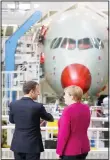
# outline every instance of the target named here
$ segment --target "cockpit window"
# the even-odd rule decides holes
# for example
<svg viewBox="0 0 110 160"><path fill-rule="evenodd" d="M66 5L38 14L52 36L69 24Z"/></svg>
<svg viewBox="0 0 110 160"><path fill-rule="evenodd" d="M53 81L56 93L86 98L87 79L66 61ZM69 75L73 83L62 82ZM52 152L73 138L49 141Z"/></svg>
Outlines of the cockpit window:
<svg viewBox="0 0 110 160"><path fill-rule="evenodd" d="M68 38L64 38L64 39L61 45L61 48L66 48L64 49L72 50L76 48L76 41L74 39Z"/></svg>
<svg viewBox="0 0 110 160"><path fill-rule="evenodd" d="M94 44L95 48L99 49L103 49L104 47L104 45L102 41L98 38L94 38L92 39Z"/></svg>
<svg viewBox="0 0 110 160"><path fill-rule="evenodd" d="M84 50L89 49L94 47L98 49L103 49L104 47L104 45L102 41L98 38L82 38L84 39L79 39L77 42L79 50ZM61 43L61 48L68 49L68 50L72 50L76 48L76 40L75 40L71 38L64 38L64 40L61 36L60 38L54 38L51 43L50 47L51 49L55 49L59 47Z"/></svg>
<svg viewBox="0 0 110 160"><path fill-rule="evenodd" d="M104 49L104 45L102 41L98 38L97 39L99 43L99 50L101 46L102 49L103 47Z"/></svg>
<svg viewBox="0 0 110 160"><path fill-rule="evenodd" d="M57 39L56 37L55 39L53 39L51 43L50 48L53 48L53 45Z"/></svg>
<svg viewBox="0 0 110 160"><path fill-rule="evenodd" d="M78 47L80 50L84 50L88 49L93 48L93 46L91 40L88 38L85 38L78 40Z"/></svg>
<svg viewBox="0 0 110 160"><path fill-rule="evenodd" d="M60 38L58 38L55 42L52 47L53 49L58 48L62 40L61 36Z"/></svg>

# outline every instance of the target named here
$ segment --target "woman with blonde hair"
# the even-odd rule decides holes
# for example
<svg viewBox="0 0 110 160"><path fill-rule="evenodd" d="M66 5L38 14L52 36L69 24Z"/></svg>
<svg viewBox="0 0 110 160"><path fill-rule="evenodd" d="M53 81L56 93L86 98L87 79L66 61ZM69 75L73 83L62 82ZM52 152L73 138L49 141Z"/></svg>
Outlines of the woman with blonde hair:
<svg viewBox="0 0 110 160"><path fill-rule="evenodd" d="M77 86L71 86L64 89L64 94L65 104L67 104L58 123L58 137L56 153L58 154L61 159L66 160L80 160L80 159L84 160L88 154L89 150L90 152L90 147L89 140L87 135L87 131L90 123L90 112L89 107L87 104L83 104L81 101L83 94L83 92L81 88Z"/></svg>

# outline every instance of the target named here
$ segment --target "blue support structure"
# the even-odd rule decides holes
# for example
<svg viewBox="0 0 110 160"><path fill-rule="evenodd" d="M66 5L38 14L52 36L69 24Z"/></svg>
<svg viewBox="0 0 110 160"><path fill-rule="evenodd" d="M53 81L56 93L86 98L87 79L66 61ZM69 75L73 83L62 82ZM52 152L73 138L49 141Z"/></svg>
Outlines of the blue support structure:
<svg viewBox="0 0 110 160"><path fill-rule="evenodd" d="M19 29L11 36L10 37L5 43L5 71L14 71L15 69L15 53L17 45L17 43L20 37L22 37L31 27L32 26L41 19L42 15L40 11L37 11L29 18L28 19L23 25L21 25ZM9 74L6 78L6 87L9 88L10 88L10 79ZM13 99L15 99L15 95L14 97L15 93L13 96ZM8 96L9 98L10 93L9 91Z"/></svg>

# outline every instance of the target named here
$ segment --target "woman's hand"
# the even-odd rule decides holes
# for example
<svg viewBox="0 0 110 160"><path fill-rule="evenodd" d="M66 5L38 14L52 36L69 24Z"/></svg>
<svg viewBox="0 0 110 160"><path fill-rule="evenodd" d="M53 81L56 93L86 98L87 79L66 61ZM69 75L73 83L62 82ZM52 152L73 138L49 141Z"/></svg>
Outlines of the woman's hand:
<svg viewBox="0 0 110 160"><path fill-rule="evenodd" d="M57 159L61 160L62 158L63 157L57 154L56 158L57 156Z"/></svg>
<svg viewBox="0 0 110 160"><path fill-rule="evenodd" d="M57 153L56 155L56 158L59 159L60 159L60 157Z"/></svg>

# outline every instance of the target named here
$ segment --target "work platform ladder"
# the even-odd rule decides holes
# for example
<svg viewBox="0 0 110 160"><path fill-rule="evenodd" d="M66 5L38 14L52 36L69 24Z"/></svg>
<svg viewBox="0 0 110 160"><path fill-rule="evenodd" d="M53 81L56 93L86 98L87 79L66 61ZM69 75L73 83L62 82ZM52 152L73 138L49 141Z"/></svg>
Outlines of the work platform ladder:
<svg viewBox="0 0 110 160"><path fill-rule="evenodd" d="M40 81L40 77L42 74L42 70L40 67L40 47L36 44L38 43L34 43L34 40L36 33L30 36L30 35L23 36L19 39L18 44L21 43L26 45L27 44L31 44L32 49L30 53L31 54L27 54L27 51L24 51L23 53L20 51L22 53L17 54L17 50L17 47L16 50L15 58L16 58L16 54L17 56L19 55L20 60L18 61L22 61L20 63L16 64L16 70L14 71L2 71L2 115L8 115L8 105L12 100L12 96L13 92L16 92L16 99L20 99L18 98L22 97L22 85L25 81L32 80L33 80L39 83ZM9 86L8 88L7 85L5 82L5 81L9 76L9 82L8 80ZM5 51L5 39L4 41L4 45L2 46ZM10 96L7 96L7 93L10 92ZM21 49L22 51L22 47L21 45ZM20 49L20 47L18 48ZM16 59L15 60L16 63Z"/></svg>
<svg viewBox="0 0 110 160"><path fill-rule="evenodd" d="M40 81L41 70L40 65L40 58L38 50L38 48L37 44L34 44L35 50L34 49L34 54L30 54L30 56L27 55L27 53L23 54L19 54L23 62L22 64L17 65L16 70L17 71L2 71L2 115L8 115L8 105L13 99L13 92L16 92L16 99L18 99L22 97L22 86L25 81L33 80L39 83ZM9 87L7 87L7 83L6 85L5 81L7 78L8 77L9 77ZM23 39L25 40L24 38L28 38L24 36L25 37L22 37L22 42L23 44ZM7 92L10 92L10 95L8 96ZM22 55L26 55L26 57L24 56ZM40 100L39 98L38 101Z"/></svg>
<svg viewBox="0 0 110 160"><path fill-rule="evenodd" d="M7 114L8 114L8 105L12 100L12 96L13 92L16 92L16 99L20 99L18 98L22 97L22 86L25 81L33 80L39 83L40 81L40 63L39 56L33 56L35 57L31 57L29 61L27 61L27 63L22 65L18 67L17 71L2 71L2 115ZM9 82L9 86L8 88L5 82L5 81L7 78L8 76L9 78L8 84ZM7 92L10 92L10 96L8 96Z"/></svg>

